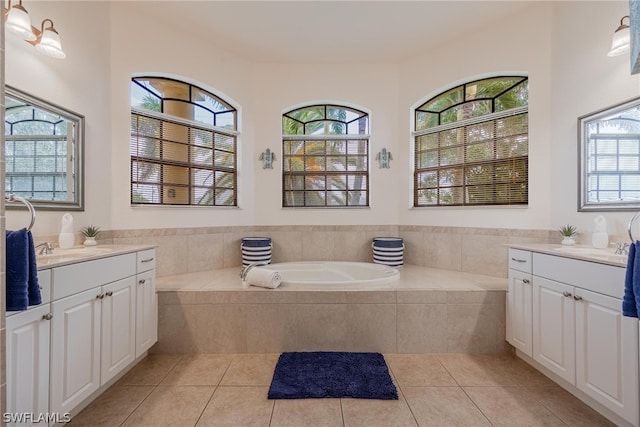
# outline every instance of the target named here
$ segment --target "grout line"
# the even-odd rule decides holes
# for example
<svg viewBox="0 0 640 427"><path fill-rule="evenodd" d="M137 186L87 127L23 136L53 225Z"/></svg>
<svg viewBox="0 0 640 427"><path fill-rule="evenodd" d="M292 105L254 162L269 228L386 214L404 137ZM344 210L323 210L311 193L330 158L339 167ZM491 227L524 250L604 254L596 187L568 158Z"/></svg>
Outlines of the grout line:
<svg viewBox="0 0 640 427"><path fill-rule="evenodd" d="M415 422L416 426L420 425L412 408L408 400L404 394L404 392L397 377L393 372L393 370L390 365L388 368L396 381L397 389L399 393L402 397L410 412Z"/></svg>
<svg viewBox="0 0 640 427"><path fill-rule="evenodd" d="M194 427L197 425L202 417L208 406L212 400L215 393L218 390L219 386L214 386L214 389L206 403L203 407L203 408L194 425Z"/></svg>

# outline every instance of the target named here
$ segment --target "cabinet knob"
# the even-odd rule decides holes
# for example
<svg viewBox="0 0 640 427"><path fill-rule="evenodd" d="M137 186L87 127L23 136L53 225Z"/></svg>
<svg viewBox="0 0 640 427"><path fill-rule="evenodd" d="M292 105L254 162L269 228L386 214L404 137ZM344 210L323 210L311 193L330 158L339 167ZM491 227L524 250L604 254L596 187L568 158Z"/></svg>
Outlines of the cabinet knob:
<svg viewBox="0 0 640 427"><path fill-rule="evenodd" d="M564 297L570 297L573 295L570 292L564 291L563 294Z"/></svg>
<svg viewBox="0 0 640 427"><path fill-rule="evenodd" d="M46 313L48 314L43 315L42 318L44 320L51 320L53 316L51 313Z"/></svg>
<svg viewBox="0 0 640 427"><path fill-rule="evenodd" d="M530 280L528 279L522 279L522 282L525 284L529 284L530 282Z"/></svg>
<svg viewBox="0 0 640 427"><path fill-rule="evenodd" d="M112 291L108 291L106 294L106 296L110 296L109 297L113 295L113 292Z"/></svg>
<svg viewBox="0 0 640 427"><path fill-rule="evenodd" d="M575 301L582 301L583 299L583 298L577 295L574 295L573 297Z"/></svg>
<svg viewBox="0 0 640 427"><path fill-rule="evenodd" d="M104 294L100 294L95 297L98 299L103 299L105 295Z"/></svg>
<svg viewBox="0 0 640 427"><path fill-rule="evenodd" d="M138 283L140 285L144 285L146 283L146 279L140 279Z"/></svg>

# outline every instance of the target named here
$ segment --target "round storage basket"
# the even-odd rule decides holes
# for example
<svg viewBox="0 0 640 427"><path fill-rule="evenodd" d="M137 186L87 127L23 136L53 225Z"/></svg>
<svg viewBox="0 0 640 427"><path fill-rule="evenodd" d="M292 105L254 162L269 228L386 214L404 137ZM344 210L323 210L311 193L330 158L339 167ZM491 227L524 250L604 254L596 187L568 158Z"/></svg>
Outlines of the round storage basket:
<svg viewBox="0 0 640 427"><path fill-rule="evenodd" d="M403 265L403 260L404 244L402 238L394 237L374 237L372 243L374 263L397 267Z"/></svg>
<svg viewBox="0 0 640 427"><path fill-rule="evenodd" d="M243 267L252 264L268 264L271 262L272 248L271 238L265 237L247 237L241 239L241 245L242 259Z"/></svg>

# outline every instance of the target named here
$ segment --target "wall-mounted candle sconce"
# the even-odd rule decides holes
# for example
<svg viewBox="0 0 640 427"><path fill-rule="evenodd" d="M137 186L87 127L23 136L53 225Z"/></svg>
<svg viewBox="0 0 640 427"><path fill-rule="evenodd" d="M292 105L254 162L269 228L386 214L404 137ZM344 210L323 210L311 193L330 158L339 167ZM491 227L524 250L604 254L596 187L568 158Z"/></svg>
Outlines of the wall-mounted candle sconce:
<svg viewBox="0 0 640 427"><path fill-rule="evenodd" d="M259 160L262 160L263 164L263 169L273 169L273 165L272 164L274 160L275 162L275 154L268 148L259 156Z"/></svg>
<svg viewBox="0 0 640 427"><path fill-rule="evenodd" d="M18 4L12 5L10 0L9 0L7 9L4 10L5 27L8 33L16 34L35 47L39 51L51 57L61 59L67 57L62 49L60 37L51 19L47 18L42 21L40 29L33 27L28 13L22 5L22 0L18 0Z"/></svg>
<svg viewBox="0 0 640 427"><path fill-rule="evenodd" d="M379 168L390 168L390 162L393 158L391 154L386 148L382 148L382 149L376 156L376 160L380 161L379 162Z"/></svg>

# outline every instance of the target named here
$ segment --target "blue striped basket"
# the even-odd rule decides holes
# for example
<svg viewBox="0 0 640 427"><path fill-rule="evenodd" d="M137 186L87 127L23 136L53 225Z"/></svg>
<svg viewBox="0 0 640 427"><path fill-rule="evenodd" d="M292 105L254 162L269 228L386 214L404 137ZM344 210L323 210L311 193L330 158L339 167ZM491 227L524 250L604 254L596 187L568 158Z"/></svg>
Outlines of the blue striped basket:
<svg viewBox="0 0 640 427"><path fill-rule="evenodd" d="M270 237L246 237L241 239L242 264L245 266L252 264L262 264L262 265L271 263L272 251L272 242Z"/></svg>
<svg viewBox="0 0 640 427"><path fill-rule="evenodd" d="M372 243L374 263L396 267L404 265L403 264L404 243L402 238L394 237L374 237Z"/></svg>

